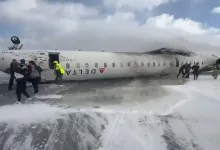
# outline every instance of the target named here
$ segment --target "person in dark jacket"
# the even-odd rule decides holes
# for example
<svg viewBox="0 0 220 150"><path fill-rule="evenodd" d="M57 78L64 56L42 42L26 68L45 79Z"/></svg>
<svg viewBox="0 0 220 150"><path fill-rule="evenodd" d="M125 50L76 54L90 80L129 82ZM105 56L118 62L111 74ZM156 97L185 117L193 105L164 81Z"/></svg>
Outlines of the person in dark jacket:
<svg viewBox="0 0 220 150"><path fill-rule="evenodd" d="M185 75L185 72L184 71L187 65L187 63L186 63L180 67L179 72L177 75L177 79L182 72L182 79Z"/></svg>
<svg viewBox="0 0 220 150"><path fill-rule="evenodd" d="M10 65L10 77L9 81L8 90L12 90L12 88L14 80L14 72L15 70L13 69L19 65L16 59L13 59Z"/></svg>
<svg viewBox="0 0 220 150"><path fill-rule="evenodd" d="M29 80L32 84L34 89L35 94L37 94L39 90L38 87L39 82L40 84L41 78L41 72L43 71L41 67L36 65L34 61L30 61L29 64L28 68L30 76Z"/></svg>
<svg viewBox="0 0 220 150"><path fill-rule="evenodd" d="M15 72L14 75L15 79L17 83L16 89L16 93L18 102L22 101L21 100L21 94L23 94L28 98L30 97L27 91L26 90L26 83L29 77L29 74L28 69L26 65L22 63L23 64L19 64L21 65L17 67Z"/></svg>
<svg viewBox="0 0 220 150"><path fill-rule="evenodd" d="M189 79L191 67L191 63L189 63L185 68L185 77L183 77Z"/></svg>
<svg viewBox="0 0 220 150"><path fill-rule="evenodd" d="M27 68L27 65L25 63L25 59L21 59L20 62L20 66L22 66L26 65Z"/></svg>
<svg viewBox="0 0 220 150"><path fill-rule="evenodd" d="M192 66L194 78L194 80L197 80L199 75L199 69L200 67L198 62L193 66Z"/></svg>

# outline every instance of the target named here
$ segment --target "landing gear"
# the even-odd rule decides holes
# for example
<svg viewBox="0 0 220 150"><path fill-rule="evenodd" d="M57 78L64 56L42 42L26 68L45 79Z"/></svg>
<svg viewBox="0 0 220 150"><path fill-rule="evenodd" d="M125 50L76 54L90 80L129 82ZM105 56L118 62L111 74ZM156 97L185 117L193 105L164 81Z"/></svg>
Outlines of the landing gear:
<svg viewBox="0 0 220 150"><path fill-rule="evenodd" d="M217 79L218 75L218 71L216 70L215 69L212 73L213 78L216 79Z"/></svg>
<svg viewBox="0 0 220 150"><path fill-rule="evenodd" d="M217 79L218 76L216 75L214 76L212 75L214 79Z"/></svg>

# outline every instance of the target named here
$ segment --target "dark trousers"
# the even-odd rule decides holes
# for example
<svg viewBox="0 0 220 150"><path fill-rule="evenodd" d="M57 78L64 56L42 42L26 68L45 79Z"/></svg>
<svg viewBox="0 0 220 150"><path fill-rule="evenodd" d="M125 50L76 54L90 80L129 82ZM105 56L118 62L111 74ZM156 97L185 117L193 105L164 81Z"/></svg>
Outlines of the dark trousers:
<svg viewBox="0 0 220 150"><path fill-rule="evenodd" d="M185 75L185 74L183 70L181 72L180 70L178 74L177 75L177 79L182 72L182 79Z"/></svg>
<svg viewBox="0 0 220 150"><path fill-rule="evenodd" d="M185 78L189 79L190 72L188 70L185 75Z"/></svg>
<svg viewBox="0 0 220 150"><path fill-rule="evenodd" d="M12 88L14 80L14 74L11 74L10 77L9 81L8 90L12 90Z"/></svg>
<svg viewBox="0 0 220 150"><path fill-rule="evenodd" d="M21 94L24 94L28 99L30 97L27 91L26 90L26 80L24 79L19 79L15 80L17 81L16 91L17 99L20 103L21 99Z"/></svg>
<svg viewBox="0 0 220 150"><path fill-rule="evenodd" d="M38 93L39 90L37 89L39 89L38 86L40 82L41 78L39 77L36 78L28 80L32 83L34 90L35 94Z"/></svg>
<svg viewBox="0 0 220 150"><path fill-rule="evenodd" d="M194 80L197 80L199 75L199 73L197 72L192 73L194 74Z"/></svg>
<svg viewBox="0 0 220 150"><path fill-rule="evenodd" d="M56 72L56 76L55 80L57 84L61 84L62 80L63 73L62 75L60 71L61 70L57 70Z"/></svg>

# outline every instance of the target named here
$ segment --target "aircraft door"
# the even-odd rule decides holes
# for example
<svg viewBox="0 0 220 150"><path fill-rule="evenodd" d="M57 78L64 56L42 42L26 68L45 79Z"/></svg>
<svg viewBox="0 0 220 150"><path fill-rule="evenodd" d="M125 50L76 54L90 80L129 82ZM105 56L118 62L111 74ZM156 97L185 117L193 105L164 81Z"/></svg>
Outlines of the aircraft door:
<svg viewBox="0 0 220 150"><path fill-rule="evenodd" d="M176 74L178 71L177 65L179 68L179 60L176 58L172 58L172 61L170 63L170 70L171 74Z"/></svg>
<svg viewBox="0 0 220 150"><path fill-rule="evenodd" d="M53 63L54 61L58 61L59 63L59 54L61 54L56 52L54 53L48 53L49 61L48 59L49 64L48 64L50 69L54 69L54 64Z"/></svg>
<svg viewBox="0 0 220 150"><path fill-rule="evenodd" d="M140 74L139 66L137 61L133 60L130 60L132 61L129 61L129 65L131 69L131 71L134 77L135 76L137 75Z"/></svg>
<svg viewBox="0 0 220 150"><path fill-rule="evenodd" d="M180 59L176 58L175 57L176 67L179 67L179 60Z"/></svg>

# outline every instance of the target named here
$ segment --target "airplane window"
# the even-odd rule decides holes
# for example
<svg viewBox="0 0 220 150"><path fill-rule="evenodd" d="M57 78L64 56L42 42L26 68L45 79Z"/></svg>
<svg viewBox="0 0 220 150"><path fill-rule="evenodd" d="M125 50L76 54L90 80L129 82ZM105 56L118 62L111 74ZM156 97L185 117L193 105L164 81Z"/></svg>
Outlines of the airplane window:
<svg viewBox="0 0 220 150"><path fill-rule="evenodd" d="M148 62L148 66L150 66L150 62Z"/></svg>
<svg viewBox="0 0 220 150"><path fill-rule="evenodd" d="M68 62L66 65L67 70L68 69L70 68L70 64Z"/></svg>
<svg viewBox="0 0 220 150"><path fill-rule="evenodd" d="M123 63L121 61L120 66L121 67L123 67Z"/></svg>
<svg viewBox="0 0 220 150"><path fill-rule="evenodd" d="M153 62L153 66L155 66L155 62Z"/></svg>
<svg viewBox="0 0 220 150"><path fill-rule="evenodd" d="M98 68L98 63L95 63L95 68Z"/></svg>
<svg viewBox="0 0 220 150"><path fill-rule="evenodd" d="M77 68L80 68L80 64L78 62L76 65Z"/></svg>
<svg viewBox="0 0 220 150"><path fill-rule="evenodd" d="M165 62L163 64L165 67Z"/></svg>
<svg viewBox="0 0 220 150"><path fill-rule="evenodd" d="M144 64L145 63L141 62L141 66L144 66Z"/></svg>
<svg viewBox="0 0 220 150"><path fill-rule="evenodd" d="M128 64L129 68L130 66L130 61Z"/></svg>
<svg viewBox="0 0 220 150"><path fill-rule="evenodd" d="M106 68L107 67L107 63L104 63L104 67Z"/></svg>
<svg viewBox="0 0 220 150"><path fill-rule="evenodd" d="M89 64L87 63L85 63L85 68L89 68Z"/></svg>
<svg viewBox="0 0 220 150"><path fill-rule="evenodd" d="M112 67L115 67L115 63L112 63Z"/></svg>

